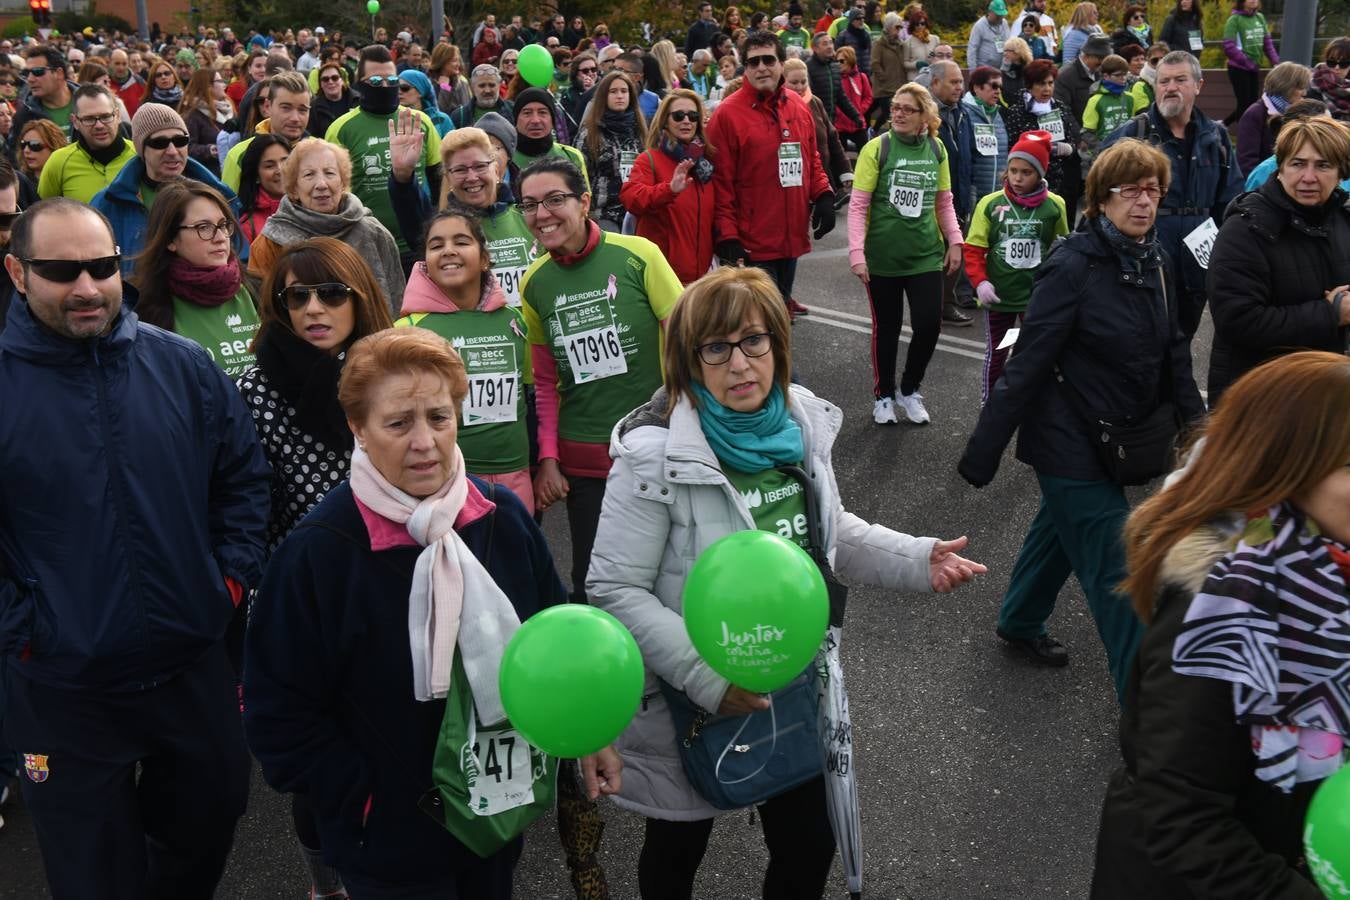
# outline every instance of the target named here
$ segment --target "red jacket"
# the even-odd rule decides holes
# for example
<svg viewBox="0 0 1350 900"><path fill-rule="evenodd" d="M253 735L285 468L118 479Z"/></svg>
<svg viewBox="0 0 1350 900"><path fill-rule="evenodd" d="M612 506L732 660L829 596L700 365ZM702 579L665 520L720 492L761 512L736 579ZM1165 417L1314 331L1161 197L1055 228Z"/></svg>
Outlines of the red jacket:
<svg viewBox="0 0 1350 900"><path fill-rule="evenodd" d="M859 113L865 116L873 101L873 88L867 75L857 68L849 75L841 78L842 89ZM856 130L856 126L843 112L842 108L837 107L834 122L835 128L845 134L853 134Z"/></svg>
<svg viewBox="0 0 1350 900"><path fill-rule="evenodd" d="M809 108L799 95L779 87L772 95L762 96L747 80L740 90L720 102L707 126L707 140L714 152L709 156L715 167L713 179L715 201L714 232L716 241L738 239L753 261L801 257L810 251L809 226L811 201L832 190L817 149L815 125ZM780 187L778 154L781 143L800 142L803 164L802 187Z"/></svg>
<svg viewBox="0 0 1350 900"><path fill-rule="evenodd" d="M669 186L676 167L675 161L660 149L643 151L634 165L628 180L620 189L620 199L624 207L637 218L637 234L650 240L658 246L683 284L689 284L708 272L713 255L713 215L714 195L713 182L702 183L690 173L684 190L675 195Z"/></svg>
<svg viewBox="0 0 1350 900"><path fill-rule="evenodd" d="M111 86L113 91L126 108L128 115L134 116L146 92L145 82L133 74L124 85L118 86L114 80Z"/></svg>

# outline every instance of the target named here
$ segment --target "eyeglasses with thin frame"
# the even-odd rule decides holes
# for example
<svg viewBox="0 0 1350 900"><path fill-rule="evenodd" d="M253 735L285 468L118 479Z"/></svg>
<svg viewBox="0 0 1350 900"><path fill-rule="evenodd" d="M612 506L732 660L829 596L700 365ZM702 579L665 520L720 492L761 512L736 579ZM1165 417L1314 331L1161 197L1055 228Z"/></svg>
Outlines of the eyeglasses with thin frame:
<svg viewBox="0 0 1350 900"><path fill-rule="evenodd" d="M70 283L76 281L82 272L87 272L94 280L102 280L110 278L119 271L121 259L120 248L115 248L115 253L110 256L81 260L22 258L21 261L34 273L45 280L57 283Z"/></svg>
<svg viewBox="0 0 1350 900"><path fill-rule="evenodd" d="M909 106L899 104L895 104L890 107L892 113L900 113L907 116L912 115L919 115L922 111L921 109Z"/></svg>
<svg viewBox="0 0 1350 900"><path fill-rule="evenodd" d="M86 116L74 116L75 120L81 125L88 127L92 127L96 125L109 125L118 118L116 113L105 113Z"/></svg>
<svg viewBox="0 0 1350 900"><path fill-rule="evenodd" d="M1149 198L1155 201L1159 200L1163 194L1163 188L1157 185L1145 186L1133 184L1110 187L1109 191L1118 195L1126 201L1135 201L1143 194L1147 194Z"/></svg>
<svg viewBox="0 0 1350 900"><path fill-rule="evenodd" d="M763 55L747 58L745 65L746 70L761 66L770 67L778 63L778 59L776 55L768 54L770 55Z"/></svg>
<svg viewBox="0 0 1350 900"><path fill-rule="evenodd" d="M770 352L773 343L771 331L746 335L736 342L722 341L711 342L700 345L695 348L699 358L706 365L717 366L728 364L734 350L739 349L746 358L759 358Z"/></svg>
<svg viewBox="0 0 1350 900"><path fill-rule="evenodd" d="M532 200L523 200L517 203L517 208L523 216L530 217L535 215L541 205L550 211L555 212L562 209L569 199L580 199L581 195L573 192L555 192L538 201Z"/></svg>
<svg viewBox="0 0 1350 900"><path fill-rule="evenodd" d="M190 225L180 226L178 230L193 230L200 240L208 242L213 240L218 232L223 232L227 238L233 235L236 227L233 221L223 219L216 223L203 222Z"/></svg>
<svg viewBox="0 0 1350 900"><path fill-rule="evenodd" d="M448 171L449 175L456 179L462 179L471 174L475 176L482 177L487 175L494 165L492 162L481 162L473 164L451 167Z"/></svg>
<svg viewBox="0 0 1350 900"><path fill-rule="evenodd" d="M352 288L342 283L330 282L311 285L295 283L284 288L277 292L277 298L283 301L289 310L296 311L303 309L309 304L311 297L317 297L322 305L329 308L338 308L349 301L354 293Z"/></svg>

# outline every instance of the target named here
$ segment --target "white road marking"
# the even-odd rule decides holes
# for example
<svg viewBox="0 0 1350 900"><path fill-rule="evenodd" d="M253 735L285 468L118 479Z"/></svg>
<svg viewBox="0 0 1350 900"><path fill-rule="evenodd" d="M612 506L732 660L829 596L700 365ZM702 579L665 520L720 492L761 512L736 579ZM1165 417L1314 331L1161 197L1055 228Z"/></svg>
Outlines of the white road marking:
<svg viewBox="0 0 1350 900"><path fill-rule="evenodd" d="M867 328L848 321L837 320L816 314L821 307L812 305L810 316L800 317L796 320L797 324L804 322L822 324L871 336L870 320L855 316L853 318L868 322ZM977 352L949 342L961 340L963 344L979 346L976 342L960 339L953 339L940 335L937 350L983 362L984 358L983 351ZM908 326L904 326L899 340L904 343L909 343L912 338L912 331Z"/></svg>

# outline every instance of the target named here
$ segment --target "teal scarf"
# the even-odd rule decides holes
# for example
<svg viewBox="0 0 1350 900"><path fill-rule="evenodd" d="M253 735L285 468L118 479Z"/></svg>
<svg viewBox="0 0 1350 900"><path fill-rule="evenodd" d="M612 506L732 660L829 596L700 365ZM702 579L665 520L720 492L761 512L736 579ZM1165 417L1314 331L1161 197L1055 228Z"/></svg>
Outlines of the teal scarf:
<svg viewBox="0 0 1350 900"><path fill-rule="evenodd" d="M798 463L804 458L802 430L789 415L782 387L775 383L765 405L755 413L736 412L721 405L704 386L695 381L693 386L703 432L717 458L722 464L740 472L757 473L781 464Z"/></svg>

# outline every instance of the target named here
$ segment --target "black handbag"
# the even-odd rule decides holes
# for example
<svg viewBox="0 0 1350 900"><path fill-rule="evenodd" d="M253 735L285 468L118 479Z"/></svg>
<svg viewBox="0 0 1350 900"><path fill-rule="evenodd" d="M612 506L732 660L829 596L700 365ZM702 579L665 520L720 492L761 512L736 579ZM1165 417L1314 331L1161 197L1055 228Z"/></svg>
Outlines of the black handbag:
<svg viewBox="0 0 1350 900"><path fill-rule="evenodd" d="M1053 368L1056 379L1065 389L1064 394L1092 433L1093 444L1102 465L1113 482L1123 486L1144 484L1172 470L1175 465L1177 439L1182 424L1180 415L1173 400L1174 392L1170 358L1165 358L1161 380L1160 403L1143 417L1126 417L1122 422L1110 422L1093 413L1077 390L1066 379L1058 364ZM1168 304L1165 274L1160 271L1164 302Z"/></svg>

